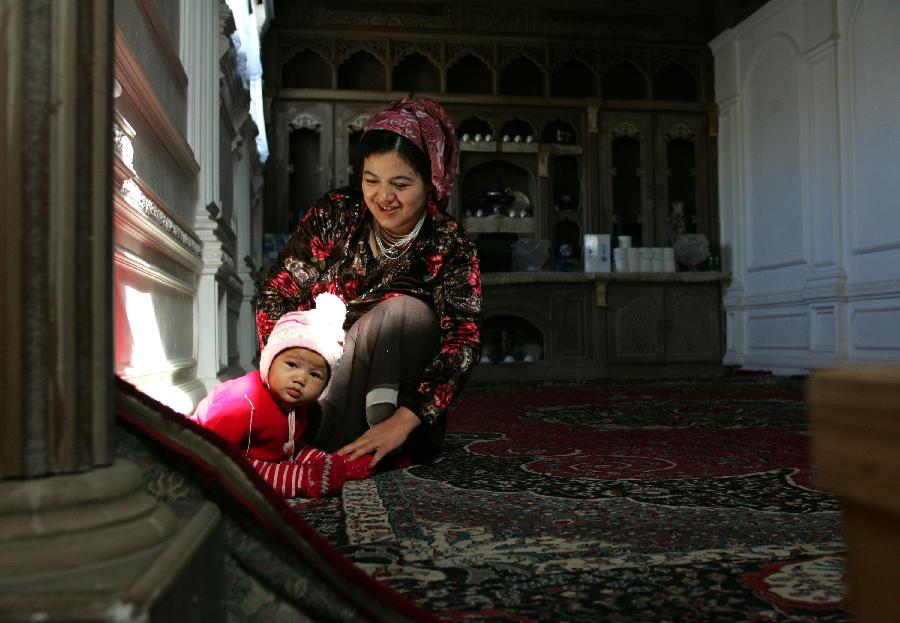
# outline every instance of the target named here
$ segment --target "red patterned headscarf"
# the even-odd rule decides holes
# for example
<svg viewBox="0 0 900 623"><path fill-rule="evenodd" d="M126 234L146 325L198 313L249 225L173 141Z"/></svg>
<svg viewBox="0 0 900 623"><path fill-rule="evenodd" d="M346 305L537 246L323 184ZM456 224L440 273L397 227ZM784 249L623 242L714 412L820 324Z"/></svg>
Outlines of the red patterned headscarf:
<svg viewBox="0 0 900 623"><path fill-rule="evenodd" d="M364 134L371 130L379 129L394 132L408 139L427 155L431 163L431 181L435 191L437 201L442 205L446 205L455 178L459 149L454 127L451 119L438 103L426 97L411 97L393 101L384 111L371 116L364 129Z"/></svg>

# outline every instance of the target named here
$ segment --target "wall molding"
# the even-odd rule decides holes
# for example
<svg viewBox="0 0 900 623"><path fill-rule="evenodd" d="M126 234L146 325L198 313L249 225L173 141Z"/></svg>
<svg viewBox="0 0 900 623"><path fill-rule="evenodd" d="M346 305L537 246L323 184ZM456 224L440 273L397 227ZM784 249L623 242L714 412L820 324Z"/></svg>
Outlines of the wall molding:
<svg viewBox="0 0 900 623"><path fill-rule="evenodd" d="M855 306L850 309L849 322L851 340L850 345L851 350L878 351L886 353L900 353L900 298L892 297L891 299L883 302L863 301L863 305ZM857 323L869 324L870 333L874 325L877 336L870 336L867 340ZM871 320L875 316L889 316L886 318ZM867 321L863 319L867 316L871 318ZM874 304L866 306L865 302ZM888 327L893 328L892 332Z"/></svg>
<svg viewBox="0 0 900 623"><path fill-rule="evenodd" d="M176 277L142 258L129 250L114 244L113 255L115 264L139 274L143 277L149 278L161 285L165 286L191 296L195 295L198 290L195 286Z"/></svg>
<svg viewBox="0 0 900 623"><path fill-rule="evenodd" d="M189 180L195 179L201 170L186 139L175 123L153 87L147 79L143 68L121 31L116 27L115 34L115 77L155 134Z"/></svg>
<svg viewBox="0 0 900 623"><path fill-rule="evenodd" d="M774 310L770 313L748 313L746 319L747 345L748 351L770 350L777 351L795 351L799 350L808 351L810 346L809 333L810 318L808 310L804 308L800 309L795 309ZM791 319L803 325L806 330L802 332L796 331L791 334L799 340L795 343L791 343L784 341L774 344L763 343L758 340L754 342L754 337L759 337L754 328L762 323L773 321L784 323Z"/></svg>
<svg viewBox="0 0 900 623"><path fill-rule="evenodd" d="M786 44L791 53L793 75L796 79L797 101L790 103L795 106L798 123L797 132L797 156L801 157L808 152L808 140L803 129L802 121L808 112L804 96L804 64L801 46L792 34L779 29L770 34L753 50L742 71L738 84L740 89L739 96L743 100L738 123L739 132L743 139L738 147L741 151L738 174L741 179L740 190L746 228L743 238L745 246L747 272L757 272L801 265L808 261L806 249L809 244L807 217L809 213L809 185L808 174L801 168L796 190L799 203L797 207L800 229L797 233L800 243L794 252L765 257L756 247L750 237L755 231L758 215L754 210L755 190L751 182L754 177L754 161L751 155L755 146L752 137L756 136L751 127L754 91L752 85L764 56L771 50ZM778 59L783 62L789 60L779 55Z"/></svg>
<svg viewBox="0 0 900 623"><path fill-rule="evenodd" d="M122 378L130 382L145 377L149 377L163 375L170 375L179 371L189 369L196 366L196 359L192 358L183 358L185 359L168 360L166 366L146 367L142 368L132 367L123 367L115 372ZM196 381L192 381L183 385L195 385Z"/></svg>
<svg viewBox="0 0 900 623"><path fill-rule="evenodd" d="M847 151L848 182L850 202L849 219L851 231L851 252L855 255L861 255L900 248L900 235L872 240L863 240L861 230L860 220L863 206L859 196L860 183L858 177L860 164L857 160L858 150L858 122L860 94L855 69L860 61L856 56L857 47L856 42L863 38L857 35L857 23L863 10L862 0L854 2L846 25L846 75L848 140ZM895 198L895 207L900 209L900 199Z"/></svg>
<svg viewBox="0 0 900 623"><path fill-rule="evenodd" d="M887 280L882 281L850 284L847 289L848 299L855 301L871 299L877 298L900 297L900 280Z"/></svg>
<svg viewBox="0 0 900 623"><path fill-rule="evenodd" d="M838 328L839 312L837 303L829 302L818 304L811 304L809 308L810 346L810 351L817 353L836 353L839 341Z"/></svg>
<svg viewBox="0 0 900 623"><path fill-rule="evenodd" d="M150 25L155 37L157 46L175 78L184 92L188 84L188 78L172 40L171 33L166 29L161 16L153 0L137 0L146 15L148 24Z"/></svg>
<svg viewBox="0 0 900 623"><path fill-rule="evenodd" d="M154 229L165 234L166 238L155 237L161 242L168 243L163 245L173 250L190 253L191 263L202 255L202 246L200 240L174 218L152 194L140 180L133 178L126 178L117 186L114 198L114 206L125 209L126 219L128 211L137 213L143 217L140 230L148 230L147 225L152 225ZM177 248L172 248L171 242L177 243ZM117 213L123 210L116 210Z"/></svg>
<svg viewBox="0 0 900 623"><path fill-rule="evenodd" d="M785 255L778 258L773 258L762 262L752 263L748 263L747 272L758 272L783 268L806 264L807 262L806 258L801 254L799 255L793 254L791 255Z"/></svg>

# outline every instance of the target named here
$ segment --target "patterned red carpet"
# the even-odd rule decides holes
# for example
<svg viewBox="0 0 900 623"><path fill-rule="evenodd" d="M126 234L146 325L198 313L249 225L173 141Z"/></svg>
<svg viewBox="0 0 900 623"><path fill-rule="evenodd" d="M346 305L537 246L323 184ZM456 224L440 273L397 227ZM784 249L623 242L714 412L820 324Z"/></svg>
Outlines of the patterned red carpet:
<svg viewBox="0 0 900 623"><path fill-rule="evenodd" d="M468 389L453 408L445 452L435 464L379 474L374 480L350 483L340 499L296 502L297 512L359 567L445 621L844 621L843 550L836 499L814 489L808 458L809 436L800 380L755 376L718 381L482 387Z"/></svg>

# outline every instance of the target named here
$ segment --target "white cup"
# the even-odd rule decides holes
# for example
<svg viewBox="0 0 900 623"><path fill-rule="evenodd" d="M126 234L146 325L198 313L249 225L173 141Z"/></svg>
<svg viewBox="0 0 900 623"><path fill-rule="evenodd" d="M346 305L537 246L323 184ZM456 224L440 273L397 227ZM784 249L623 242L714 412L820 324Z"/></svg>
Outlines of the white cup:
<svg viewBox="0 0 900 623"><path fill-rule="evenodd" d="M632 241L631 236L622 235L618 237L618 247L625 249L631 248Z"/></svg>
<svg viewBox="0 0 900 623"><path fill-rule="evenodd" d="M638 272L640 269L640 259L639 248L631 247L626 248L627 261L627 265L629 269L629 272Z"/></svg>
<svg viewBox="0 0 900 623"><path fill-rule="evenodd" d="M643 247L639 249L639 267L640 272L652 272L652 263L651 248Z"/></svg>

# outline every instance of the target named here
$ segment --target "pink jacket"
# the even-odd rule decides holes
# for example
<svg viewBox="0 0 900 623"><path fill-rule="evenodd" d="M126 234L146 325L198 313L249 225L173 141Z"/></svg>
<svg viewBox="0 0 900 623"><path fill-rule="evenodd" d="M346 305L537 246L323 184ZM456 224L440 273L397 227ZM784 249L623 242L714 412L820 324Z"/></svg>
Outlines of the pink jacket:
<svg viewBox="0 0 900 623"><path fill-rule="evenodd" d="M253 371L243 376L227 381L214 388L212 392L199 403L191 418L224 439L231 445L239 449L250 459L277 462L291 459L284 446L289 440L288 416L280 407L269 390L262 382L258 371ZM305 429L308 413L307 406L297 406L295 417L295 447L301 447L299 439Z"/></svg>

